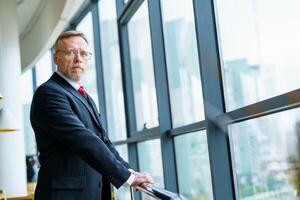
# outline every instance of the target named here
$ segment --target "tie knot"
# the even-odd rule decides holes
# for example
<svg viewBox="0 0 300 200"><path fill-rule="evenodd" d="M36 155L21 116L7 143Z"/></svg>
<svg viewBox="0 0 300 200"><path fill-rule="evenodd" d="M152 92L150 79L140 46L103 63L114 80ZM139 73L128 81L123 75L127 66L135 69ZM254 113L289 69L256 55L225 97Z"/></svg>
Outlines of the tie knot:
<svg viewBox="0 0 300 200"><path fill-rule="evenodd" d="M87 94L84 89L83 86L80 86L78 90L79 94L80 93L85 97L87 97Z"/></svg>

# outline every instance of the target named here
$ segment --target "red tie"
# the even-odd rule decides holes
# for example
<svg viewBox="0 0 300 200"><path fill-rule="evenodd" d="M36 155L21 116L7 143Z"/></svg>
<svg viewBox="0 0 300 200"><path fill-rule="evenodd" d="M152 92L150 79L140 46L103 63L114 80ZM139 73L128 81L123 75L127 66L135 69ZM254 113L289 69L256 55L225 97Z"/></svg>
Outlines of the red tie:
<svg viewBox="0 0 300 200"><path fill-rule="evenodd" d="M87 94L84 89L83 86L80 86L78 90L79 94L80 93L85 97L87 97Z"/></svg>

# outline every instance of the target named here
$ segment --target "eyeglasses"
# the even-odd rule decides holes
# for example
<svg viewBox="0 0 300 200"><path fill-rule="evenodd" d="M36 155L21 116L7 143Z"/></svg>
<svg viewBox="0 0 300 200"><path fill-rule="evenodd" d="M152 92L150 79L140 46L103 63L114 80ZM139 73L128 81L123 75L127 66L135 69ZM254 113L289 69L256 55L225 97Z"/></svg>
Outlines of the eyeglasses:
<svg viewBox="0 0 300 200"><path fill-rule="evenodd" d="M85 60L89 60L91 58L92 54L91 52L85 51L80 51L73 49L69 50L65 50L67 51L61 50L56 50L56 52L63 52L66 57L69 58L74 58L79 55L80 55L81 58Z"/></svg>

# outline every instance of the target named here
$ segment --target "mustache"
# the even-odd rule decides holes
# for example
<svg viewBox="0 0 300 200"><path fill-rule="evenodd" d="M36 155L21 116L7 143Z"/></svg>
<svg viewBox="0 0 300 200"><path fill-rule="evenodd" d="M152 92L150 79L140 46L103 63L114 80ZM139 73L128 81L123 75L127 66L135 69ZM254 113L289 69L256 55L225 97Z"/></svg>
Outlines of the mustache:
<svg viewBox="0 0 300 200"><path fill-rule="evenodd" d="M85 67L77 66L73 66L72 69L76 68L80 68L82 71L84 68Z"/></svg>

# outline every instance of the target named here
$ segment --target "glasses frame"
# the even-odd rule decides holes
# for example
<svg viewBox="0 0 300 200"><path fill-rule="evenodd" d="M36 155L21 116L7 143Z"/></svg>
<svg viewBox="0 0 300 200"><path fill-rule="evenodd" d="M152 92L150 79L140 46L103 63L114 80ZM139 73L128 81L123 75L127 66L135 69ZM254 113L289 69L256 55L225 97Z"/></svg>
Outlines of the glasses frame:
<svg viewBox="0 0 300 200"><path fill-rule="evenodd" d="M55 53L59 53L60 52L64 53L64 56L70 58L74 59L75 57L80 55L81 58L85 60L90 60L93 54L91 52L87 51L75 50L76 49L64 50L59 49L55 51ZM86 53L86 57L84 54L82 53Z"/></svg>

